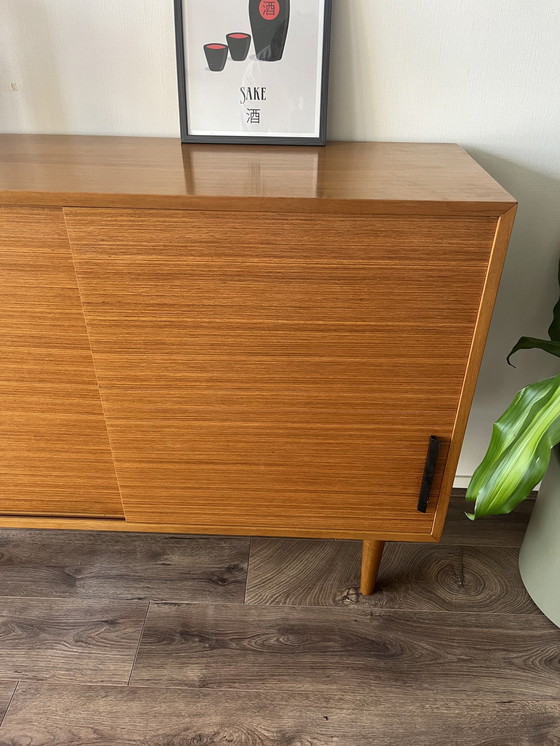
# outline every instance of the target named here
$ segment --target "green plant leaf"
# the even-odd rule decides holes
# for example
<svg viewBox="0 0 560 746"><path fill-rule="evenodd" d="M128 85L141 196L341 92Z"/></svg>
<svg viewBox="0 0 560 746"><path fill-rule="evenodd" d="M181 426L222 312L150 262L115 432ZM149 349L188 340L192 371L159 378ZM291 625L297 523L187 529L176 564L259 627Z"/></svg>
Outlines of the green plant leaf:
<svg viewBox="0 0 560 746"><path fill-rule="evenodd" d="M560 357L560 341L546 340L530 337L521 337L514 347L512 349L507 357L507 362L514 367L511 362L510 359L513 354L519 350L524 349L533 349L537 348L556 356Z"/></svg>
<svg viewBox="0 0 560 746"><path fill-rule="evenodd" d="M483 516L509 513L520 502L527 497L544 475L548 467L552 447L560 442L560 375L529 385L518 393L511 404L494 425L487 453L473 475L467 491L466 500L475 501L474 512L468 516L478 518Z"/></svg>
<svg viewBox="0 0 560 746"><path fill-rule="evenodd" d="M513 354L519 350L524 349L533 349L537 348L549 353L560 357L560 297L553 310L553 319L548 329L549 340L544 340L525 336L520 338L507 357L508 364L514 367L510 360ZM560 262L558 268L558 283L560 287Z"/></svg>

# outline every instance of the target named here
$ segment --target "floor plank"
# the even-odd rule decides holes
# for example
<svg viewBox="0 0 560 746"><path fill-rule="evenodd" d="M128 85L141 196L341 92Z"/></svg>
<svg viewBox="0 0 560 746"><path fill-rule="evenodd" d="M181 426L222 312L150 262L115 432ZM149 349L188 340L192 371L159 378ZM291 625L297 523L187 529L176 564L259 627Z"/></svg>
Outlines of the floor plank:
<svg viewBox="0 0 560 746"><path fill-rule="evenodd" d="M18 530L0 530L0 596L77 598L134 599L212 603L242 603L244 598L249 541L245 539L101 532Z"/></svg>
<svg viewBox="0 0 560 746"><path fill-rule="evenodd" d="M0 725L3 721L4 717L9 705L18 682L12 681L0 681Z"/></svg>
<svg viewBox="0 0 560 746"><path fill-rule="evenodd" d="M0 609L0 679L27 679L66 682L70 681L122 685L127 684L146 614L147 604L142 602L62 599L29 599L3 598Z"/></svg>
<svg viewBox="0 0 560 746"><path fill-rule="evenodd" d="M384 608L388 609L479 612L491 612L497 614L540 614L524 587L519 574L517 549L506 547L472 547L401 544L387 544L374 594L359 599L359 603L372 608Z"/></svg>
<svg viewBox="0 0 560 746"><path fill-rule="evenodd" d="M426 697L433 693L446 693L452 696L494 696L498 691L502 699L558 699L560 674L560 631L541 615L509 615L389 611L375 610L315 608L180 604L153 604L150 609L131 680L131 685L266 690L336 693L342 691L364 692L380 687L385 694L423 691Z"/></svg>
<svg viewBox="0 0 560 746"><path fill-rule="evenodd" d="M511 514L500 516L493 516L471 522L465 515L472 507L472 503L467 503L464 499L465 490L454 490L450 503L441 543L450 545L489 546L518 547L521 545L534 503L534 499L529 499L519 504Z"/></svg>
<svg viewBox="0 0 560 746"><path fill-rule="evenodd" d="M552 746L560 740L560 707L559 703L521 701L493 703L476 700L466 701L452 697L425 701L420 691L413 697L387 696L383 690L354 696L343 693L332 696L282 693L167 690L156 689L49 686L25 683L20 685L0 733L1 746L47 746L88 746L94 743L100 746L208 746L221 743L236 746L361 746L374 743L378 746L453 744L457 746Z"/></svg>
<svg viewBox="0 0 560 746"><path fill-rule="evenodd" d="M359 542L281 539L253 539L249 567L246 600L248 604L333 606L361 604L376 608L449 611L486 611L498 613L530 613L537 610L520 580L517 564L517 550L509 547L468 547L399 543L386 544L374 595L367 597L359 596L358 591L361 546Z"/></svg>
<svg viewBox="0 0 560 746"><path fill-rule="evenodd" d="M279 539L257 538L252 540L247 583L246 600L247 604L330 606L357 602L360 571L361 542L336 540Z"/></svg>
<svg viewBox="0 0 560 746"><path fill-rule="evenodd" d="M358 597L359 542L253 539L246 607L242 605L249 542L244 539L0 530L0 719L9 704L0 733L0 746L178 746L229 743L235 746L391 746L449 744L456 746L557 746L560 742L560 633L530 602L517 576L516 553L532 504L527 501L513 515L472 523L463 517L464 501L453 498L442 546L388 544L374 597ZM138 598L170 602L152 604L133 673L133 687L126 687L148 606Z"/></svg>

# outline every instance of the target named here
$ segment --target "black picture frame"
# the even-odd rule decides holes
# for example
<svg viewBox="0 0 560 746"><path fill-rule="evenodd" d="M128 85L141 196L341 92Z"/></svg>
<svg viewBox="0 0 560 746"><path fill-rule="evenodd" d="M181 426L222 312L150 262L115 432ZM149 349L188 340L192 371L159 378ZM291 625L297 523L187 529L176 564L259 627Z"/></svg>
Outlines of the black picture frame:
<svg viewBox="0 0 560 746"><path fill-rule="evenodd" d="M250 135L198 135L190 134L188 129L187 86L185 58L184 21L183 0L174 0L174 8L177 72L181 143L247 144L294 145L317 145L321 146L326 144L327 124L328 89L330 57L330 41L332 21L332 0L321 0L324 8L323 31L322 39L323 43L321 62L319 118L319 132L317 137L286 136Z"/></svg>

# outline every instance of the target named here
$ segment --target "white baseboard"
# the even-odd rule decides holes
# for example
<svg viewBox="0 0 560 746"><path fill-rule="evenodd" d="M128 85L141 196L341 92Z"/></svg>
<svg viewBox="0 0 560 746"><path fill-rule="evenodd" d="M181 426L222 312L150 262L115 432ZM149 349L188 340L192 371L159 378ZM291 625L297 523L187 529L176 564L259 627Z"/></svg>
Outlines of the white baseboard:
<svg viewBox="0 0 560 746"><path fill-rule="evenodd" d="M454 482L454 488L466 489L467 488L471 478L471 476L461 475L456 475Z"/></svg>

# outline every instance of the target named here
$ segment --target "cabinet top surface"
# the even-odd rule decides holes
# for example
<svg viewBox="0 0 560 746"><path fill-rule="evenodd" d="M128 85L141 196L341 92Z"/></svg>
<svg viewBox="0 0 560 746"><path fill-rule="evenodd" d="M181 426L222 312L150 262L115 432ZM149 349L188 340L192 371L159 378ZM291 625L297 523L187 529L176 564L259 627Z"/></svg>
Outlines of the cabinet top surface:
<svg viewBox="0 0 560 746"><path fill-rule="evenodd" d="M456 144L331 142L325 147L292 146L183 145L176 139L119 137L40 135L0 135L0 204L222 209L279 209L289 211L332 211L450 214L465 213L498 215L511 208L516 201Z"/></svg>

